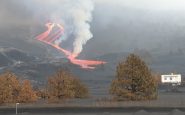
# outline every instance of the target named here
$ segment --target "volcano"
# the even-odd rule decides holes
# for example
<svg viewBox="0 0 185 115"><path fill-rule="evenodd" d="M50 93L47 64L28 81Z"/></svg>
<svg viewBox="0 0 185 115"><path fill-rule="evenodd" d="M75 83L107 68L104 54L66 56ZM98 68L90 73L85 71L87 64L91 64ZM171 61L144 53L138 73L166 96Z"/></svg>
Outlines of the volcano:
<svg viewBox="0 0 185 115"><path fill-rule="evenodd" d="M107 64L106 63L105 61L89 60L85 60L77 59L79 55L80 54L76 54L61 47L61 40L60 40L63 35L65 34L63 26L61 24L53 23L48 23L45 25L47 28L47 30L41 34L36 37L36 39L44 43L53 47L62 53L64 53L67 59L69 59L69 60L72 64L79 65L81 68L86 69L95 69L97 65ZM55 27L55 31L54 29Z"/></svg>

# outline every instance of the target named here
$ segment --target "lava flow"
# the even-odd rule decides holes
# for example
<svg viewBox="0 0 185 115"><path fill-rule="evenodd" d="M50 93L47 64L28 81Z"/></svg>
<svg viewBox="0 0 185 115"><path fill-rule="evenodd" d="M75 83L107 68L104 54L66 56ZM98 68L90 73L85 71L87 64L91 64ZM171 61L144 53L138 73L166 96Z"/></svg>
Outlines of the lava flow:
<svg viewBox="0 0 185 115"><path fill-rule="evenodd" d="M59 46L60 42L57 42L61 37L64 33L64 29L62 25L53 23L47 23L46 25L47 29L46 31L36 37L36 39L55 48L59 50L61 52L63 52L70 61L72 63L76 65L78 65L82 67L80 68L89 69L95 69L95 66L107 63L103 61L87 60L85 60L77 59L78 55L76 55L69 51ZM51 34L52 31L55 26L58 27L57 31L53 34Z"/></svg>

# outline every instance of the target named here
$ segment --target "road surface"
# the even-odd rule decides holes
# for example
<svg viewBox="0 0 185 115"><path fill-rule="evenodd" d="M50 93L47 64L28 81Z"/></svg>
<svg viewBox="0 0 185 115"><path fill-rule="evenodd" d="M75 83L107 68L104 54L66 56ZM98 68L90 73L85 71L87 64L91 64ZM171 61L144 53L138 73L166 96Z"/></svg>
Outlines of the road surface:
<svg viewBox="0 0 185 115"><path fill-rule="evenodd" d="M107 107L82 107L84 108L78 107L40 107L38 108L18 108L18 114L21 115L184 115L185 111L185 108L169 108L171 107L160 108L154 107L156 108L132 107L119 107L115 108ZM0 115L15 115L15 108L0 108Z"/></svg>

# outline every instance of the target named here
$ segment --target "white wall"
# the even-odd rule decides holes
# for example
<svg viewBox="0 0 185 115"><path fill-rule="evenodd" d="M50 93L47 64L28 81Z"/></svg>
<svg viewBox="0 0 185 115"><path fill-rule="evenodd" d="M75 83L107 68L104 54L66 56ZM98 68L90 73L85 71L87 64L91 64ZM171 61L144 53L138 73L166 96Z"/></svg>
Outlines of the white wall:
<svg viewBox="0 0 185 115"><path fill-rule="evenodd" d="M179 74L175 74L177 75L173 74L171 75L161 75L161 82L164 83L181 83L181 75Z"/></svg>

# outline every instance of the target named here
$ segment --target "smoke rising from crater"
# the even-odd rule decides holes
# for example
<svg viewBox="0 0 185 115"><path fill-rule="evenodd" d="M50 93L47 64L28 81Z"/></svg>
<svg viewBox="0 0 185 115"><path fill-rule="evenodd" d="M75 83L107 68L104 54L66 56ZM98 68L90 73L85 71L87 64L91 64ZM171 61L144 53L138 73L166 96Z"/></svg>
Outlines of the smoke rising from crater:
<svg viewBox="0 0 185 115"><path fill-rule="evenodd" d="M34 11L36 9L32 9L34 4L37 5L33 7L37 7L35 13L36 13L38 18L48 20L53 23L60 23L64 26L65 30L65 33L64 36L58 41L61 42L65 40L70 39L72 38L69 36L73 35L74 36L73 41L73 53L77 55L80 54L83 49L83 45L85 45L87 41L93 37L93 36L90 30L90 23L92 19L92 12L94 8L94 5L92 0L54 0L43 3L44 2L34 0L34 1L31 2L32 5L30 5L30 2L25 2L27 6L31 8L30 9ZM40 9L37 8L40 6Z"/></svg>
<svg viewBox="0 0 185 115"><path fill-rule="evenodd" d="M79 54L82 50L83 49L83 45L85 45L87 41L93 37L92 32L91 34L89 22L91 22L92 18L92 14L91 14L94 8L93 3L91 0L78 0L77 3L78 5L72 9L72 14L74 19L74 23L75 29L76 27L75 34L76 38L73 44L74 45L74 49L73 53L75 54ZM78 4L79 3L81 4Z"/></svg>

